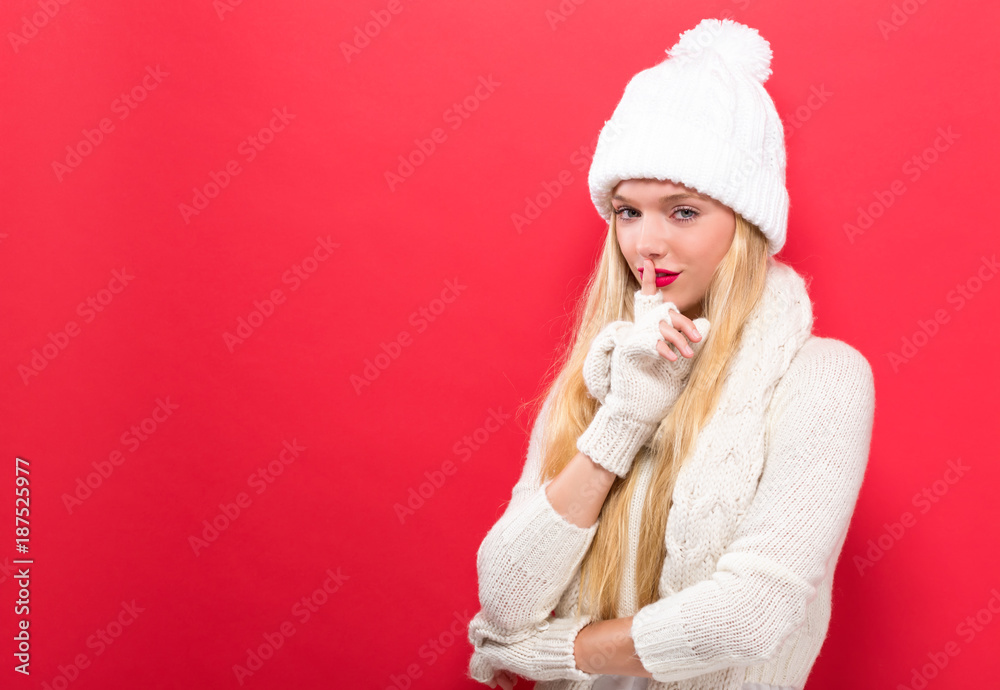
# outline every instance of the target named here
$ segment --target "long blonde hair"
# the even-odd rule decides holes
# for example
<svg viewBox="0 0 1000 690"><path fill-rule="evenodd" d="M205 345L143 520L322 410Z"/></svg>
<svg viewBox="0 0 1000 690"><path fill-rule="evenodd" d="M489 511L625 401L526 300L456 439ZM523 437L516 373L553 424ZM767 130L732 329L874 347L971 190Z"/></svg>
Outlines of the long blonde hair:
<svg viewBox="0 0 1000 690"><path fill-rule="evenodd" d="M657 600L659 580L666 551L664 537L673 489L683 460L691 451L698 433L714 411L721 393L723 377L739 342L743 326L763 293L769 258L766 239L760 230L737 213L733 243L717 268L702 303L702 315L709 320L712 329L694 359L688 383L671 410L655 430L650 444L654 467L642 514L635 582L638 609ZM555 393L544 428L542 481L555 477L577 453L576 440L592 420L600 404L588 394L581 370L591 341L609 321L633 318L633 294L641 287L630 270L617 242L616 223L613 214L602 252L573 316L573 326L560 356L549 370L560 372L531 404L544 400L554 388ZM632 471L624 478L615 478L600 513L600 524L581 565L581 589L577 612L585 607L595 621L619 617L617 607L628 550L628 513L638 474Z"/></svg>

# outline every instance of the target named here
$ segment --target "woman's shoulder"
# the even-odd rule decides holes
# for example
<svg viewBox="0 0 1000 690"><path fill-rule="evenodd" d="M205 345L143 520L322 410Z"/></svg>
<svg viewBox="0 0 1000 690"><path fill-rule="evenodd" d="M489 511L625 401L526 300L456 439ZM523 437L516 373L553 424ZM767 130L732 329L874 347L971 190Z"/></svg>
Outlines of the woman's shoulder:
<svg viewBox="0 0 1000 690"><path fill-rule="evenodd" d="M874 378L871 364L861 352L846 342L837 339L811 335L794 356L786 372L779 382L775 391L775 402L779 405L784 401L795 398L800 404L811 400L819 403L835 400L849 400L856 404L874 405Z"/></svg>
<svg viewBox="0 0 1000 690"><path fill-rule="evenodd" d="M827 337L821 337L814 334L809 336L792 361L792 367L799 366L800 368L810 363L825 362L829 364L836 363L842 366L852 365L856 367L866 368L871 372L871 367L868 360L861 352L851 345L841 340Z"/></svg>

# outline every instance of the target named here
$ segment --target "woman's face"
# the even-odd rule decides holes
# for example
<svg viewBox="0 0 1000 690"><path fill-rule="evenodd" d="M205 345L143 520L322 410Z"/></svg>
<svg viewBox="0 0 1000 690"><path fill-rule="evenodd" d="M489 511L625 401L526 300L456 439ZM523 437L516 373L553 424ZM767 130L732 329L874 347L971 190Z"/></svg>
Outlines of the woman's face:
<svg viewBox="0 0 1000 690"><path fill-rule="evenodd" d="M641 283L644 260L650 259L659 276L660 270L678 273L674 280L660 288L664 301L673 302L684 315L692 319L701 316L701 302L712 279L714 271L730 247L735 234L735 215L732 209L689 188L672 182L647 179L633 179L620 182L613 191L612 203L616 217L616 234L621 251L637 280Z"/></svg>

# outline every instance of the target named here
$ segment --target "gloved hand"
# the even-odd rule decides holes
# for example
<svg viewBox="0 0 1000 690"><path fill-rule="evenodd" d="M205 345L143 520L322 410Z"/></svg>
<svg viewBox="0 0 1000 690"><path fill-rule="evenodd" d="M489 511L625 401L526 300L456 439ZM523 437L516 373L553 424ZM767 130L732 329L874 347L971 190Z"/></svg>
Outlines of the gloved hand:
<svg viewBox="0 0 1000 690"><path fill-rule="evenodd" d="M584 375L588 390L603 403L591 423L577 441L577 448L593 460L618 476L626 476L640 447L645 443L679 397L690 373L693 359L679 355L674 362L657 352L656 342L664 339L658 327L661 320L673 326L668 312L680 312L672 302L664 302L659 289L653 294L642 294L641 290L635 294L635 322L618 321L608 324L593 342L584 365ZM707 319L699 318L693 322L703 338L690 344L696 355L708 333L710 325Z"/></svg>
<svg viewBox="0 0 1000 690"><path fill-rule="evenodd" d="M620 320L608 323L591 342L583 368L583 377L589 393L603 405L610 385L611 354L615 347L620 344L627 330L656 307L664 303L660 292L650 295L643 294L641 289L634 294L634 321ZM668 308L679 311L673 303L667 302Z"/></svg>
<svg viewBox="0 0 1000 690"><path fill-rule="evenodd" d="M633 325L632 321L619 320L608 323L595 337L591 343L584 362L582 374L586 386L591 396L603 405L610 386L611 353L621 342L621 335Z"/></svg>

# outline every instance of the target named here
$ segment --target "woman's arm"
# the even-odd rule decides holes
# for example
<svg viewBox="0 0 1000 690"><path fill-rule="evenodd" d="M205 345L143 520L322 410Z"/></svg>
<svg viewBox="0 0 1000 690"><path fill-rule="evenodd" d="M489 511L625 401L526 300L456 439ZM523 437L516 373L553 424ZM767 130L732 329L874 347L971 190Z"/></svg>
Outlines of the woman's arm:
<svg viewBox="0 0 1000 690"><path fill-rule="evenodd" d="M569 616L560 618L549 617L534 635L518 642L506 644L487 639L477 646L469 665L469 677L488 684L497 678L497 672L501 670L535 680L595 680L602 674L616 674L650 678L652 674L644 668L636 655L630 631L633 617L621 618L591 623L589 615L579 618Z"/></svg>
<svg viewBox="0 0 1000 690"><path fill-rule="evenodd" d="M580 630L575 640L575 659L577 667L584 672L595 674L615 674L651 678L652 674L644 668L636 652L631 632L633 616L592 623Z"/></svg>
<svg viewBox="0 0 1000 690"><path fill-rule="evenodd" d="M616 475L596 463L582 452L578 452L562 471L547 484L546 495L553 508L568 522L586 528L596 524L602 507Z"/></svg>
<svg viewBox="0 0 1000 690"><path fill-rule="evenodd" d="M749 665L773 658L789 635L806 622L808 604L837 562L862 483L869 452L874 410L874 383L870 365L862 355L844 342L823 338L806 345L810 349L799 353L774 393L769 450L754 499L711 577L640 609L634 616L631 631L638 658L656 681L667 682L684 679L736 665Z"/></svg>
<svg viewBox="0 0 1000 690"><path fill-rule="evenodd" d="M470 626L470 637L477 639L489 638L503 643L521 639L548 617L572 579L596 532L601 508L615 476L579 452L556 477L542 483L540 479L543 464L541 441L554 393L549 393L531 431L526 461L505 512L489 531L477 551L477 564L481 613Z"/></svg>

